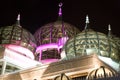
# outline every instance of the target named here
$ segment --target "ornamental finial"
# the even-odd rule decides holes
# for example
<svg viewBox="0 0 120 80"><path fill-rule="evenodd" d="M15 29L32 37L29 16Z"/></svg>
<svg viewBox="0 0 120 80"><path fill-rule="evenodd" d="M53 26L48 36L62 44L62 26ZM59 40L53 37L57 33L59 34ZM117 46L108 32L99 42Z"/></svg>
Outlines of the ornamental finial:
<svg viewBox="0 0 120 80"><path fill-rule="evenodd" d="M111 25L109 23L108 28L108 30L111 31Z"/></svg>
<svg viewBox="0 0 120 80"><path fill-rule="evenodd" d="M20 26L20 14L18 14L17 18L16 25Z"/></svg>
<svg viewBox="0 0 120 80"><path fill-rule="evenodd" d="M63 4L61 1L59 4L59 11L58 15L61 16L62 16L62 8L61 8Z"/></svg>
<svg viewBox="0 0 120 80"><path fill-rule="evenodd" d="M111 36L111 25L109 23L108 28L108 36Z"/></svg>
<svg viewBox="0 0 120 80"><path fill-rule="evenodd" d="M18 14L17 19L17 21L20 21L20 14Z"/></svg>
<svg viewBox="0 0 120 80"><path fill-rule="evenodd" d="M86 22L87 24L90 23L89 20L89 18L87 14L86 17Z"/></svg>
<svg viewBox="0 0 120 80"><path fill-rule="evenodd" d="M89 22L90 24L88 15L86 15L86 20L85 24L86 22L85 29L86 30L89 26Z"/></svg>

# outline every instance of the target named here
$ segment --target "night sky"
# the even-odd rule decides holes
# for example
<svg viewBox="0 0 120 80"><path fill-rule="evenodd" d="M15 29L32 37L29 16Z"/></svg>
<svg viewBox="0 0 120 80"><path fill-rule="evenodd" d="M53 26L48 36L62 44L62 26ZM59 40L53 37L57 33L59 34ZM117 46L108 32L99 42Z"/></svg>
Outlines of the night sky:
<svg viewBox="0 0 120 80"><path fill-rule="evenodd" d="M107 28L108 24L111 24L112 32L113 34L118 36L120 37L120 0L2 0L0 2L0 27L11 25L15 23L17 15L19 12L21 15L21 26L26 29L33 33L39 28L47 23L49 23L57 20L58 14L57 15L59 7L58 6L59 2L63 1L63 8L62 6L63 12L63 21L67 22L74 25L80 29L81 31L84 29L85 23L85 19L86 15L89 15L90 21L90 27L95 30L98 31L105 33L107 33Z"/></svg>

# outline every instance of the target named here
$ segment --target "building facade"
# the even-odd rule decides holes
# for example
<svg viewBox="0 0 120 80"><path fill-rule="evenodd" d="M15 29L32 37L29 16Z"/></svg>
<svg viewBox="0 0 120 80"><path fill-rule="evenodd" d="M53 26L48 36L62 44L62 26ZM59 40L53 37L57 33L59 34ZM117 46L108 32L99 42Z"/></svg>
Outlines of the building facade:
<svg viewBox="0 0 120 80"><path fill-rule="evenodd" d="M119 77L120 67L120 53L119 55L120 49L120 38L115 36L111 33L111 27L109 24L108 29L108 34L103 34L105 33L95 31L90 28L89 16L86 16L86 24L84 30L81 31L76 27L68 23L63 21L62 16L62 3L60 3L59 6L58 19L54 22L48 23L41 27L36 31L34 35L33 35L28 31L21 26L20 23L20 16L19 14L15 25L2 27L0 29L0 67L0 71L1 75L0 76L0 80L92 80L96 79L97 80L105 78L111 79L112 80L114 78L115 80Z"/></svg>

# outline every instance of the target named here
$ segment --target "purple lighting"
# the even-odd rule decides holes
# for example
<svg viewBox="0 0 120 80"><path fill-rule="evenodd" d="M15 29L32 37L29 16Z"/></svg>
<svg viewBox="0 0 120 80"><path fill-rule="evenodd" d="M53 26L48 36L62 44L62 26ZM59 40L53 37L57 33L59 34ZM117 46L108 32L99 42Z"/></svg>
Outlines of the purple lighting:
<svg viewBox="0 0 120 80"><path fill-rule="evenodd" d="M34 59L34 57L33 53L29 50L23 47L15 45L6 45L5 44L6 48L10 49L10 50L22 55L23 55L31 59Z"/></svg>
<svg viewBox="0 0 120 80"><path fill-rule="evenodd" d="M42 59L43 52L48 50L49 48L49 50L54 49L55 49L59 52L54 54L60 54L60 50L66 42L68 39L68 37L63 37L59 39L57 43L52 43L41 45L38 47L37 47L36 51L39 55L39 61L46 64L47 63L55 62L59 60L59 59L55 57L56 58L51 58L47 59L47 58L43 60ZM49 54L51 54L50 52Z"/></svg>
<svg viewBox="0 0 120 80"><path fill-rule="evenodd" d="M60 59L44 59L46 60L42 60L40 61L44 64L48 64L52 62L56 62Z"/></svg>
<svg viewBox="0 0 120 80"><path fill-rule="evenodd" d="M69 38L67 37L63 37L61 38L60 38L58 42L59 48L62 48L65 43L66 43Z"/></svg>
<svg viewBox="0 0 120 80"><path fill-rule="evenodd" d="M59 16L62 16L62 8L61 8L63 4L61 3L59 3L59 14L58 12Z"/></svg>

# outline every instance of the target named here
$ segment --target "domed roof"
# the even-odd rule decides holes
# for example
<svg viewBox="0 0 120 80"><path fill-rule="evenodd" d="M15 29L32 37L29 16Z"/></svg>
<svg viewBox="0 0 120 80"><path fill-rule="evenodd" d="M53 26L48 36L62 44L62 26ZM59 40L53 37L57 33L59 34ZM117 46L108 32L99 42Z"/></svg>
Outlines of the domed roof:
<svg viewBox="0 0 120 80"><path fill-rule="evenodd" d="M33 35L28 31L20 26L19 21L18 19L17 22L15 25L2 27L0 29L0 38L1 36L0 40L0 44L3 45L11 44L23 47L27 48L31 51L34 52L36 46L36 42Z"/></svg>
<svg viewBox="0 0 120 80"><path fill-rule="evenodd" d="M37 46L38 46L36 50L36 54L37 58L35 59L39 59L39 61L45 64L47 63L47 64L52 62L56 62L56 61L60 60L60 55L62 47L63 47L67 40L75 35L80 32L79 29L78 29L74 26L70 24L63 21L62 20L62 11L61 6L62 8L62 3L60 3L59 6L58 20L57 21L46 24L38 29L35 33L34 36L37 42Z"/></svg>
<svg viewBox="0 0 120 80"><path fill-rule="evenodd" d="M78 32L79 34L79 30L74 26L65 22L61 21L57 21L55 22L49 23L43 26L35 32L35 35L34 35L37 42L37 44L38 46L43 44L52 43L57 43L60 38L65 37L72 37L72 36L77 34Z"/></svg>
<svg viewBox="0 0 120 80"><path fill-rule="evenodd" d="M101 67L92 71L88 74L87 79L90 80L101 78L112 77L118 75L116 74L118 73L113 70L107 68L103 66L101 66Z"/></svg>
<svg viewBox="0 0 120 80"><path fill-rule="evenodd" d="M101 56L108 57L109 57L118 62L120 61L120 58L118 52L118 47L116 45L115 41L107 36L108 35L102 34L104 33L97 32L91 29L86 29L84 30L80 33L78 34L74 37L69 40L68 41L65 45L62 54L61 52L61 57L64 58L71 58L80 56L87 55L95 53Z"/></svg>
<svg viewBox="0 0 120 80"><path fill-rule="evenodd" d="M74 26L70 24L63 21L62 20L62 11L61 6L62 8L62 3L59 4L58 20L57 21L46 24L38 29L35 33L34 35L36 40L37 40L37 44L38 46L44 44L52 43L56 43L60 41L58 40L61 39L63 37L68 37L68 38L72 37L72 36L77 34L78 32L79 34L79 29L78 29Z"/></svg>

